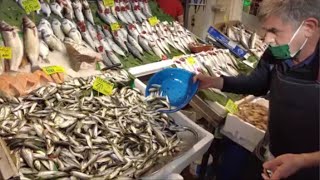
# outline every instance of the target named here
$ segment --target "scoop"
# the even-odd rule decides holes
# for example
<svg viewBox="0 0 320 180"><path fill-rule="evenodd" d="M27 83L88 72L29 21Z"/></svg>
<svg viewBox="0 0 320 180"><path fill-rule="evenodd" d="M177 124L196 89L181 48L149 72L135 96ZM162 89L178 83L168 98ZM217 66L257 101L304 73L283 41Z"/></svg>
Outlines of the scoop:
<svg viewBox="0 0 320 180"><path fill-rule="evenodd" d="M193 78L194 74L190 72L183 69L175 68L168 68L158 72L152 76L148 82L145 93L146 98L150 95L150 88L155 88L153 87L158 86L161 97L167 97L168 102L171 108L169 109L162 109L157 111L167 113L172 113L180 110L186 106L190 102L192 98L197 92L199 86L199 82L193 83Z"/></svg>

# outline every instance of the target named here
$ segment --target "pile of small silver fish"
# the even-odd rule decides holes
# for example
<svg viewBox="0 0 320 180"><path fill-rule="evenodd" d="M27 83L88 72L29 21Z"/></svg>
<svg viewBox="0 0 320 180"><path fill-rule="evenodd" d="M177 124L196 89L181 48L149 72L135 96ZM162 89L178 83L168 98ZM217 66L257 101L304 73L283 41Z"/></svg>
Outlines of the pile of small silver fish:
<svg viewBox="0 0 320 180"><path fill-rule="evenodd" d="M189 71L197 74L199 73L203 73L214 77L218 77L222 75L227 76L236 76L240 73L237 72L238 64L237 66L237 61L234 57L230 52L229 50L221 49L215 49L215 50L204 52L196 53L198 54L187 55L174 59L175 65L179 68L185 69ZM195 60L191 62L187 59L191 57Z"/></svg>
<svg viewBox="0 0 320 180"><path fill-rule="evenodd" d="M161 90L161 85L157 84L152 84L150 88L148 90L150 94L146 97L145 101L147 102L149 108L156 111L169 110L175 109L175 107L170 105L170 102L168 96L163 96L162 93L163 93Z"/></svg>
<svg viewBox="0 0 320 180"><path fill-rule="evenodd" d="M230 26L226 27L225 32L224 32L232 41L240 43L245 49L249 50L255 55L258 57L262 57L261 56L267 47L267 44L263 42L261 37L258 36L256 32L249 32L248 29L247 31L243 25L239 25L237 26Z"/></svg>
<svg viewBox="0 0 320 180"><path fill-rule="evenodd" d="M52 84L42 87L23 98L1 99L0 112L0 135L6 142L16 160L16 166L19 171L21 179L91 179L138 178L146 172L163 157L173 155L178 152L181 141L175 132L188 129L178 125L168 116L148 109L140 92L127 86L113 89L112 96L96 96L92 87L95 77L73 79L60 85ZM111 78L110 74L101 78Z"/></svg>

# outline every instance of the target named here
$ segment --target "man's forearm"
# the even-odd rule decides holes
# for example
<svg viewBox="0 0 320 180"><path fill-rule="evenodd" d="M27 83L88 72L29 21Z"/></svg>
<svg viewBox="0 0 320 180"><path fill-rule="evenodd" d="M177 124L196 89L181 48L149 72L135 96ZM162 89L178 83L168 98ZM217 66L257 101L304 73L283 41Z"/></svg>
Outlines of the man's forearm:
<svg viewBox="0 0 320 180"><path fill-rule="evenodd" d="M320 151L316 152L310 153L304 153L302 154L304 158L304 162L303 166L306 167L310 167L319 166L320 164Z"/></svg>

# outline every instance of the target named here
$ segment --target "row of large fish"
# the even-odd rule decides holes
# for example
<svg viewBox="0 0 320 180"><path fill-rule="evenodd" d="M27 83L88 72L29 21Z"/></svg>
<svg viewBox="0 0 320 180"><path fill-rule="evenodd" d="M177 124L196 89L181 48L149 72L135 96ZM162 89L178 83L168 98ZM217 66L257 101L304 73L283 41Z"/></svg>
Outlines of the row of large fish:
<svg viewBox="0 0 320 180"><path fill-rule="evenodd" d="M32 70L37 69L42 60L49 63L48 56L50 51L58 51L70 54L68 46L91 55L102 61L107 67L118 66L122 66L119 56L125 58L130 54L142 61L145 53L156 55L161 59L166 59L171 52L170 48L174 48L186 54L189 49L188 44L195 42L195 40L191 33L176 22L160 22L154 26L151 26L148 20L152 15L147 1L115 1L115 6L109 7L103 5L102 1L97 0L98 12L99 17L107 24L103 25L95 25L89 4L86 0L78 1L63 0L59 1L55 1L49 4L45 1L40 1L41 5L41 11L50 17L51 11L61 18L51 18L51 23L48 19L42 18L37 26L27 17L23 17L23 42L18 35L18 28L11 26L2 20L0 23L0 30L4 41L4 45L12 48L13 54L10 64L10 68L1 68L12 71L18 71L22 61L24 54L31 64ZM120 21L123 25L119 29L112 31L109 25ZM73 70L79 71L78 67Z"/></svg>
<svg viewBox="0 0 320 180"><path fill-rule="evenodd" d="M261 56L267 47L267 44L263 42L261 37L255 32L251 32L247 31L244 25L240 24L241 25L227 26L223 29L223 33L224 33L233 41L238 43L246 49L252 52L255 56L260 57L262 57Z"/></svg>
<svg viewBox="0 0 320 180"><path fill-rule="evenodd" d="M177 67L180 68L185 69L189 71L197 74L199 73L203 73L214 77L218 77L222 75L227 76L236 76L239 74L238 71L238 62L235 58L230 52L229 50L223 49L216 49L214 50L205 52L201 52L196 54L189 55L185 55L177 58L174 58L174 62ZM192 58L191 60L189 59Z"/></svg>
<svg viewBox="0 0 320 180"><path fill-rule="evenodd" d="M182 141L175 132L188 130L197 135L192 129L178 125L167 115L158 113L149 109L144 102L144 98L139 91L126 86L114 88L110 96L100 96L91 88L95 77L73 79L60 85L54 84L40 88L26 96L21 98L4 99L0 98L0 135L6 142L16 160L15 164L19 171L20 179L26 180L33 179L106 179L122 178L127 179L138 178L153 167L162 158L174 155L181 150ZM100 77L106 78L113 82L125 82L129 76L123 71L119 71L117 75L111 72Z"/></svg>

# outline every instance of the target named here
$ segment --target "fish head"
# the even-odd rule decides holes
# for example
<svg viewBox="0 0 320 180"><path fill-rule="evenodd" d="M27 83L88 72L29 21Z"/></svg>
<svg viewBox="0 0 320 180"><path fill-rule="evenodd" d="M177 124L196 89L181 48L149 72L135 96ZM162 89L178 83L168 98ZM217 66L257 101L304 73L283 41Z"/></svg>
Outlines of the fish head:
<svg viewBox="0 0 320 180"><path fill-rule="evenodd" d="M126 11L126 7L124 6L123 6L119 9L123 12Z"/></svg>
<svg viewBox="0 0 320 180"><path fill-rule="evenodd" d="M101 11L99 10L104 11L105 9L105 7L102 1L97 1L98 10Z"/></svg>
<svg viewBox="0 0 320 180"><path fill-rule="evenodd" d="M61 24L59 20L57 19L53 19L52 24L54 26L60 26Z"/></svg>
<svg viewBox="0 0 320 180"><path fill-rule="evenodd" d="M109 11L111 11L109 7L106 7L104 10L105 15L106 14L110 14L111 12Z"/></svg>
<svg viewBox="0 0 320 180"><path fill-rule="evenodd" d="M76 10L80 9L80 4L79 6L78 2L81 3L78 1L74 1L73 3L72 1L72 6L74 9L75 10Z"/></svg>
<svg viewBox="0 0 320 180"><path fill-rule="evenodd" d="M168 59L169 58L165 55L162 55L161 59L164 60Z"/></svg>
<svg viewBox="0 0 320 180"><path fill-rule="evenodd" d="M103 28L104 29L110 31L110 27L108 25L104 25Z"/></svg>
<svg viewBox="0 0 320 180"><path fill-rule="evenodd" d="M2 21L4 20L0 21L0 31L13 31L14 29L14 27L8 24L4 21Z"/></svg>
<svg viewBox="0 0 320 180"><path fill-rule="evenodd" d="M52 26L50 24L46 19L42 18L39 23L39 25L46 25L48 27Z"/></svg>
<svg viewBox="0 0 320 180"><path fill-rule="evenodd" d="M156 45L156 42L152 40L150 42L149 40L149 44L152 48L153 47Z"/></svg>
<svg viewBox="0 0 320 180"><path fill-rule="evenodd" d="M116 6L115 9L118 13L119 12L121 11L121 8L118 6Z"/></svg>
<svg viewBox="0 0 320 180"><path fill-rule="evenodd" d="M89 4L87 0L83 0L82 3L83 7L85 8L89 8Z"/></svg>
<svg viewBox="0 0 320 180"><path fill-rule="evenodd" d="M133 9L135 10L133 11L139 11L140 9L141 8L137 5L135 5Z"/></svg>
<svg viewBox="0 0 320 180"><path fill-rule="evenodd" d="M21 19L23 19L23 27L26 28L34 28L35 27L35 23L30 20L27 16L25 16Z"/></svg>

